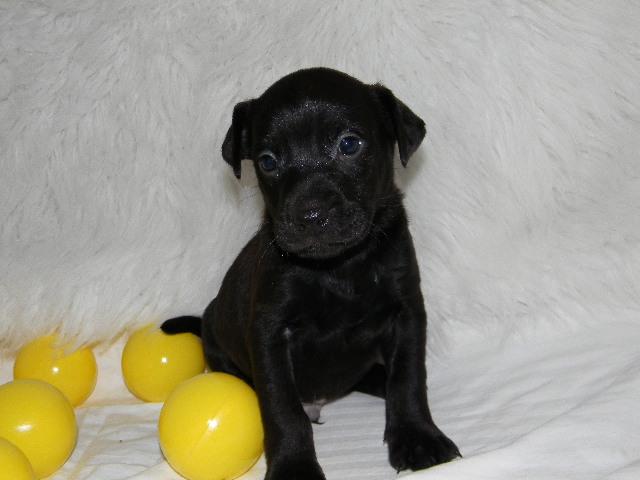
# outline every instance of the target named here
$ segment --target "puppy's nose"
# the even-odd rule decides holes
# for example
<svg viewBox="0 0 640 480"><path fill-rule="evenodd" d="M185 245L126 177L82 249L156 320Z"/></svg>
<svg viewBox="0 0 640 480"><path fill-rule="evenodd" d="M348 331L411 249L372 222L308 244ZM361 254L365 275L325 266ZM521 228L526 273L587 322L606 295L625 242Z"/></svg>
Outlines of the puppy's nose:
<svg viewBox="0 0 640 480"><path fill-rule="evenodd" d="M303 230L309 227L321 228L326 226L329 222L329 211L317 205L303 205L298 211L295 221L299 229Z"/></svg>
<svg viewBox="0 0 640 480"><path fill-rule="evenodd" d="M321 215L321 212L319 208L312 208L305 211L302 216L303 220L307 222L317 222Z"/></svg>

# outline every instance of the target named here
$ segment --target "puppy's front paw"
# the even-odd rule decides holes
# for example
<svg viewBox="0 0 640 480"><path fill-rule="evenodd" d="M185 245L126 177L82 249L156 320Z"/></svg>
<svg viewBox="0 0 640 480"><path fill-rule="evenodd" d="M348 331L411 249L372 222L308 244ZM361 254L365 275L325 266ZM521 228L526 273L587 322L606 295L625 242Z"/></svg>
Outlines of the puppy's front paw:
<svg viewBox="0 0 640 480"><path fill-rule="evenodd" d="M438 464L447 462L461 455L455 444L434 425L409 425L394 427L388 427L385 433L385 440L388 445L390 464L398 471L409 469L416 470L427 468Z"/></svg>
<svg viewBox="0 0 640 480"><path fill-rule="evenodd" d="M325 477L320 466L314 458L307 460L298 460L274 461L268 470L264 480L325 480Z"/></svg>

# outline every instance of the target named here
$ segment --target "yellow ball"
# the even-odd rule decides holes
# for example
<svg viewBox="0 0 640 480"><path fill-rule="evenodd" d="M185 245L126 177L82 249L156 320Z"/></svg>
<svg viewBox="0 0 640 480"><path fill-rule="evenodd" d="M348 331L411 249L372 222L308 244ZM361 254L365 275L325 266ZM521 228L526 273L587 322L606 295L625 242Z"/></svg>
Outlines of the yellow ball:
<svg viewBox="0 0 640 480"><path fill-rule="evenodd" d="M0 466L0 480L34 480L36 478L30 463L22 451L13 444L4 438L0 438Z"/></svg>
<svg viewBox="0 0 640 480"><path fill-rule="evenodd" d="M196 336L190 333L171 335L166 334L158 327L150 325L134 333L127 342L123 351L121 362L123 375L126 384L131 393L142 400L150 402L161 402L165 400L170 392L181 382L203 372L205 368L205 362L201 340Z"/></svg>
<svg viewBox="0 0 640 480"><path fill-rule="evenodd" d="M242 381L233 376L222 373L207 373L195 377L180 384L168 397L161 411L159 422L159 438L162 451L169 464L181 475L190 480L220 480L237 478L251 468L263 452L263 430L257 398L253 390Z"/></svg>
<svg viewBox="0 0 640 480"><path fill-rule="evenodd" d="M66 346L58 343L57 336L46 336L35 340L26 345L19 351L14 366L14 379L35 379L44 381L56 387L65 394L73 406L81 405L91 394L95 389L97 377L97 363L91 348L84 348L73 351Z"/></svg>
<svg viewBox="0 0 640 480"><path fill-rule="evenodd" d="M58 470L70 456L75 446L77 438L77 425L73 408L66 397L58 389L47 383L37 380L16 380L0 386L0 437L7 439L20 449L30 462L37 478L44 478Z"/></svg>

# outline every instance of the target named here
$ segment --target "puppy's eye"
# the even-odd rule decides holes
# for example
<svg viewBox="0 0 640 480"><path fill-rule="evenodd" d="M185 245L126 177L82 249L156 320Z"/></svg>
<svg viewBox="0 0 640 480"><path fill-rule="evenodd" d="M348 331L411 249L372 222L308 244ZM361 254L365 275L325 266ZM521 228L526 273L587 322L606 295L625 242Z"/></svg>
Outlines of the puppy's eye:
<svg viewBox="0 0 640 480"><path fill-rule="evenodd" d="M262 153L258 158L258 163L261 169L265 172L273 172L277 167L277 161L275 157L271 154L267 153Z"/></svg>
<svg viewBox="0 0 640 480"><path fill-rule="evenodd" d="M338 148L341 154L347 156L352 156L356 154L361 150L363 142L360 138L354 135L347 135L340 140Z"/></svg>

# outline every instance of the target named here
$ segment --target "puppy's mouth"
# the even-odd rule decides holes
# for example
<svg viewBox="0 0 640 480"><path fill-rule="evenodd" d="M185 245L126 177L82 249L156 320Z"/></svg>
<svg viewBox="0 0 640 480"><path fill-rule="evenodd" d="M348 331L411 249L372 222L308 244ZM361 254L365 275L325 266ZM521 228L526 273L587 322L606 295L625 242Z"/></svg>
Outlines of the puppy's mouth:
<svg viewBox="0 0 640 480"><path fill-rule="evenodd" d="M318 260L324 260L334 258L339 256L352 248L356 247L363 239L358 238L333 242L321 243L311 240L294 246L292 245L284 246L278 242L281 248L302 258Z"/></svg>
<svg viewBox="0 0 640 480"><path fill-rule="evenodd" d="M329 218L322 221L316 228L304 229L298 225L287 222L277 222L274 229L276 243L283 250L304 259L323 260L334 258L339 256L350 250L355 248L367 238L371 227L371 222L361 218L355 218L350 221L335 225L335 221Z"/></svg>

